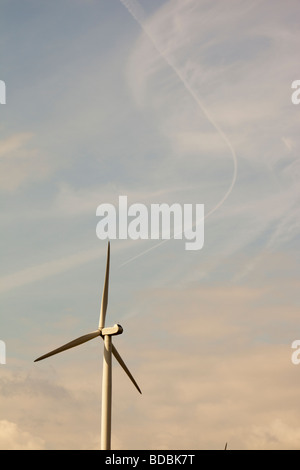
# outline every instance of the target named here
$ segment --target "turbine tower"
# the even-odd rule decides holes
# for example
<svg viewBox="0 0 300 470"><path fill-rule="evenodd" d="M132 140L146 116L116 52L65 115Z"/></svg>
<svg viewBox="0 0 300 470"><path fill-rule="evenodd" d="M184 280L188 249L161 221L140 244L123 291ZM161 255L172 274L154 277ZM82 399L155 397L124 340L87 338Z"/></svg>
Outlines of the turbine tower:
<svg viewBox="0 0 300 470"><path fill-rule="evenodd" d="M123 330L120 324L116 324L112 327L105 327L105 323L108 300L109 277L110 259L110 244L108 241L106 271L102 298L100 315L98 329L92 332L78 338L40 357L33 362L39 361L79 345L97 337L101 337L104 341L103 369L102 390L101 434L101 450L111 450L111 421L112 399L112 353L126 373L138 391L142 393L134 378L112 342L112 336L122 334Z"/></svg>

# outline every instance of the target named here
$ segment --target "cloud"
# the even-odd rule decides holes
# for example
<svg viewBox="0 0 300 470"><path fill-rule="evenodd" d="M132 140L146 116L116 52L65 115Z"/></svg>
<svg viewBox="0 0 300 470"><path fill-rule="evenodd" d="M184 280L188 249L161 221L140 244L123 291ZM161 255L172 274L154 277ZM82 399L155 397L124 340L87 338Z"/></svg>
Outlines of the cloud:
<svg viewBox="0 0 300 470"><path fill-rule="evenodd" d="M0 190L7 192L14 192L25 184L29 182L45 179L49 174L50 169L49 165L43 156L41 156L37 150L30 148L30 143L33 139L34 135L27 133L19 133L6 138L0 142Z"/></svg>
<svg viewBox="0 0 300 470"><path fill-rule="evenodd" d="M56 364L45 363L42 367L30 365L25 361L7 365L5 373L5 378L1 379L1 388L3 392L0 407L2 419L0 423L0 449L30 449L34 450L47 449L90 449L94 447L97 435L97 425L100 419L95 420L95 410L100 414L100 405L95 396L95 390L98 390L97 381L93 383L89 380L84 386L78 378L79 369L77 367L76 378L72 367L63 367L65 377L60 376L61 368L56 369ZM82 431L84 427L92 430L83 436ZM64 436L58 437L62 429Z"/></svg>
<svg viewBox="0 0 300 470"><path fill-rule="evenodd" d="M276 300L272 301L272 295L276 290L275 285L273 290L240 288L200 289L185 290L184 292L159 290L147 294L148 304L143 306L143 315L127 321L127 328L131 335L139 338L132 347L124 338L125 353L134 364L138 361L139 366L135 374L144 393L140 402L137 398L133 405L129 387L125 394L126 380L118 374L117 379L122 391L123 401L120 393L116 393L115 404L115 413L121 417L126 413L126 407L134 406L134 417L131 421L133 428L147 423L141 436L135 436L133 443L125 437L129 427L120 419L117 424L119 441L129 448L143 448L147 442L147 448L183 449L222 449L227 441L232 449L297 448L297 437L299 433L297 418L299 414L298 399L297 370L291 363L291 350L289 338L293 337L298 313L289 306L275 308ZM138 331L152 331L152 340L146 340ZM278 327L283 321L286 325L286 332Z"/></svg>
<svg viewBox="0 0 300 470"><path fill-rule="evenodd" d="M297 331L298 311L292 300L297 298L297 284L283 277L266 286L248 287L231 287L227 285L160 289L142 289L125 308L130 312L130 306L140 314L123 318L124 334L114 339L114 343L142 389L143 395L138 394L119 365L113 360L113 449L223 449L226 441L231 449L296 448L299 431L299 419L297 369L291 362L291 345ZM81 449L99 448L101 395L102 343L96 341L33 365L25 362L14 371L8 360L0 387L2 398L0 408L2 417L41 439L46 448ZM37 325L35 332L40 349L45 342L54 347L62 342L62 331L50 333L50 328L45 332ZM289 298L284 297L285 285L290 285ZM82 435L82 428L89 430Z"/></svg>
<svg viewBox="0 0 300 470"><path fill-rule="evenodd" d="M43 263L20 270L12 274L7 275L0 277L0 292L5 292L18 287L36 282L55 275L69 270L96 259L99 257L99 249L90 249L92 250L87 250L68 256Z"/></svg>
<svg viewBox="0 0 300 470"><path fill-rule="evenodd" d="M245 437L248 449L252 449L263 450L267 449L272 450L283 450L287 449L294 450L299 450L300 431L300 427L295 426L291 426L280 419L275 419L265 426L257 426L253 425L249 432Z"/></svg>
<svg viewBox="0 0 300 470"><path fill-rule="evenodd" d="M5 420L0 420L0 450L42 450L45 448L45 444L43 440L38 437L34 436L27 432L19 428L18 424Z"/></svg>
<svg viewBox="0 0 300 470"><path fill-rule="evenodd" d="M205 0L170 0L143 20L160 49L141 31L136 43L128 44L133 38L132 20L116 22L114 6L110 11L108 23L103 2L96 2L95 21L88 29L90 12L72 16L80 30L56 23L56 8L51 8L51 23L43 9L29 27L50 32L41 50L35 48L25 22L21 33L28 38L26 59L36 66L19 91L25 110L34 98L35 106L23 128L34 132L11 131L0 143L0 189L9 197L1 220L4 224L2 273L0 288L4 302L2 310L9 312L0 334L5 335L8 353L7 364L1 367L0 446L57 449L99 449L100 431L102 343L95 341L35 365L33 358L73 338L68 335L88 320L98 306L101 293L97 276L107 250L99 251L96 236L96 206L103 202L117 203L119 195L126 194L131 202L204 203L207 213L221 201L233 180L234 168L230 148L204 112L225 132L238 157L238 177L227 201L206 221L204 250L190 254L172 240L141 258L140 253L154 245L149 242L115 242L112 250L116 269L125 259L124 270L114 269L109 312L118 312L125 334L113 339L144 393L140 397L116 361L113 365L113 447L123 449L223 449L226 441L231 449L266 448L297 448L299 435L299 397L298 368L291 363L291 343L298 337L298 271L296 243L299 232L299 109L291 104L291 81L297 77L299 33L297 17L279 1L270 2L233 0L230 4ZM52 24L58 28L55 41L51 44ZM57 44L65 45L58 54ZM290 0L291 9L299 4Z"/></svg>
<svg viewBox="0 0 300 470"><path fill-rule="evenodd" d="M299 136L296 132L298 117L290 103L290 78L295 73L296 51L295 45L299 39L299 31L290 27L290 20L281 3L276 2L276 12L270 15L270 9L258 1L248 5L240 1L234 1L232 10L217 2L178 1L167 2L150 17L140 20L142 15L136 10L137 2L128 0L124 3L144 27L134 47L128 65L128 83L136 103L142 110L151 109L170 146L169 166L182 184L189 180L190 190L188 197L196 197L205 203L206 214L217 205L218 209L207 222L208 227L218 220L218 231L223 242L214 247L226 256L257 244L259 252L265 248L281 249L293 241L299 232L296 209L299 204L299 193L294 171L297 170ZM238 167L237 179L226 204L218 204L230 184L233 169L228 146L217 128L223 129L237 155ZM234 236L227 238L228 226L225 220L236 227ZM291 8L296 7L296 2L291 2ZM230 216L236 213L235 222Z"/></svg>

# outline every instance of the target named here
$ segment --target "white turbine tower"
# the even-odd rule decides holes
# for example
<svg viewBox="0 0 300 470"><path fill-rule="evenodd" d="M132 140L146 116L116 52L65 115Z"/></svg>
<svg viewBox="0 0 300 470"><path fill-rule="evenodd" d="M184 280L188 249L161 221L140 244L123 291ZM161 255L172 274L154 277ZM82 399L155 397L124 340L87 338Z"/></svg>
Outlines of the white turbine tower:
<svg viewBox="0 0 300 470"><path fill-rule="evenodd" d="M110 450L111 446L111 421L112 399L112 353L116 359L124 370L139 392L141 393L140 389L132 375L115 347L112 343L112 336L122 334L123 329L118 323L111 327L105 328L105 321L108 302L109 273L110 261L110 243L108 243L106 272L104 285L98 329L92 332L78 338L40 357L33 362L36 362L79 345L97 337L101 337L104 341L103 373L102 390L102 403L101 426L101 450Z"/></svg>

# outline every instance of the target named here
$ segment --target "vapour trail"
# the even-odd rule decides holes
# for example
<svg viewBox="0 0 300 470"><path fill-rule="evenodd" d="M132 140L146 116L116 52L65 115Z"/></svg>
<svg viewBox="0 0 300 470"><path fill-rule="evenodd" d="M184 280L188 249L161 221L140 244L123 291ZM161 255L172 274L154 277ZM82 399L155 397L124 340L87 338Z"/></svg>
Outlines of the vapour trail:
<svg viewBox="0 0 300 470"><path fill-rule="evenodd" d="M192 97L208 120L219 134L229 149L232 156L233 164L233 173L231 182L229 188L221 199L204 217L205 219L214 213L218 209L221 207L232 191L237 178L237 158L235 150L232 144L227 136L217 123L215 121L209 113L207 109L203 104L182 73L172 62L154 37L149 29L144 22L144 12L137 0L119 0L121 2L140 26L159 54L172 69L184 86L187 91ZM140 257L167 242L169 238L158 243L152 247L131 258L120 266L121 267Z"/></svg>

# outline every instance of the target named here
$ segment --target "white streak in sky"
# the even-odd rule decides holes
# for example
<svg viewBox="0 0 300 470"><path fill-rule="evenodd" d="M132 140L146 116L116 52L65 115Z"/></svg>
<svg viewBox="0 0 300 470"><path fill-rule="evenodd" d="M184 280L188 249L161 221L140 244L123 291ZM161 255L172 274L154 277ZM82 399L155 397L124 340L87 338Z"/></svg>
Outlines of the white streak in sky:
<svg viewBox="0 0 300 470"><path fill-rule="evenodd" d="M205 219L219 209L230 194L234 186L237 176L237 160L235 151L229 139L223 131L213 119L196 94L180 70L171 62L169 57L162 50L162 46L158 44L154 37L144 23L145 16L142 8L138 2L134 0L120 0L130 13L132 17L136 20L159 54L172 69L184 86L187 91L192 97L208 120L222 138L226 145L229 149L233 160L233 174L231 183L227 191L219 202L205 215ZM96 259L100 256L97 249L92 249L54 261L46 262L40 265L24 269L16 273L9 275L0 277L0 293L2 293L21 286L44 279L52 275L58 274ZM145 250L121 264L119 268L124 266L153 250L166 243L170 239L165 239ZM122 246L118 248L122 251Z"/></svg>
<svg viewBox="0 0 300 470"><path fill-rule="evenodd" d="M136 0L119 0L124 5L131 15L137 22L140 26L159 54L166 62L170 66L184 86L187 91L192 97L208 120L219 134L229 149L232 156L233 164L233 173L231 182L229 188L219 202L205 215L204 220L221 207L232 191L237 178L237 159L235 149L227 136L215 121L209 113L207 109L203 104L182 73L177 66L173 64L168 56L163 50L162 46L158 42L149 29L145 24L144 19L145 15L141 6ZM158 247L170 240L163 240L161 242L124 262L120 267L125 265Z"/></svg>

